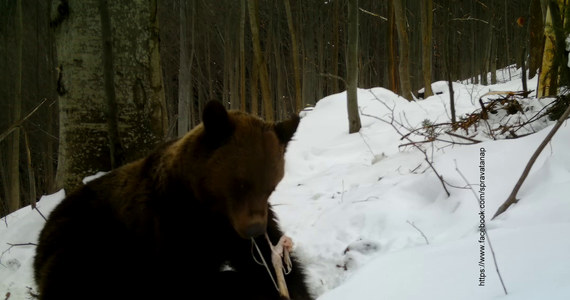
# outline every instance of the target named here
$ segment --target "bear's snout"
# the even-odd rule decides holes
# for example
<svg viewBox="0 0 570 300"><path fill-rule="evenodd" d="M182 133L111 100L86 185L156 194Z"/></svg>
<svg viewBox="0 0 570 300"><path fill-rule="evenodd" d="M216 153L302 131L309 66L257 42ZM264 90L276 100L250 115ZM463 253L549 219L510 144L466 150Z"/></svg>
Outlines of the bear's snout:
<svg viewBox="0 0 570 300"><path fill-rule="evenodd" d="M266 224L264 223L255 223L250 225L246 228L245 233L247 238L254 238L261 235L265 234L266 230Z"/></svg>
<svg viewBox="0 0 570 300"><path fill-rule="evenodd" d="M240 209L234 209L230 211L230 219L235 230L239 236L245 239L249 239L255 237L265 234L267 226L268 221L267 216L268 218L267 210L268 208L266 203L263 208L243 207Z"/></svg>

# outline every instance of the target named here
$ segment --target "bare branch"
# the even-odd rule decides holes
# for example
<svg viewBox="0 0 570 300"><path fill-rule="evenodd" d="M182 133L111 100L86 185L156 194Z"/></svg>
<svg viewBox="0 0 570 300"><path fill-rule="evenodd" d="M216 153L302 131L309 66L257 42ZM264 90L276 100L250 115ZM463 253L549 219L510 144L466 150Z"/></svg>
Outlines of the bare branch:
<svg viewBox="0 0 570 300"><path fill-rule="evenodd" d="M385 120L376 116L366 114L361 112L362 115L374 118L388 124L392 126L397 133L404 138L409 141L411 146L413 146L421 152L423 153L425 161L426 161L437 177L440 181L448 197L450 196L450 194L443 179L443 178L435 168L429 158L426 151L418 145L407 136L403 133L400 130L396 125L396 124L403 128L406 128L402 124L397 122L394 117L394 108L389 107L389 106L378 98L373 92L369 90L369 91L374 97L377 100L385 106L391 113L391 117L390 121Z"/></svg>
<svg viewBox="0 0 570 300"><path fill-rule="evenodd" d="M499 208L492 218L492 220L494 219L505 211L513 204L518 202L518 199L516 197L518 192L529 173L533 165L540 154L545 147L550 141L554 135L558 130L570 114L570 105L565 111L562 116L558 119L555 125L536 150L530 159L516 184L511 193L507 199Z"/></svg>
<svg viewBox="0 0 570 300"><path fill-rule="evenodd" d="M324 77L328 77L334 79L336 79L342 81L345 85L345 87L347 83L346 83L345 79L339 76L333 74L327 73L320 73L319 75Z"/></svg>
<svg viewBox="0 0 570 300"><path fill-rule="evenodd" d="M474 18L470 16L468 16L464 18L453 18L449 20L456 21L476 21L481 22L485 24L489 24L488 21L482 20L483 19Z"/></svg>
<svg viewBox="0 0 570 300"><path fill-rule="evenodd" d="M36 112L48 99L46 97L42 102L35 107L30 113L23 118L17 121L13 124L5 131L1 134L0 135L0 141L4 140L8 135L21 126L22 123L24 122Z"/></svg>
<svg viewBox="0 0 570 300"><path fill-rule="evenodd" d="M429 241L424 233L416 226L415 225L414 223L409 221L410 220L405 221L409 224L421 234L425 241L427 245L429 245Z"/></svg>
<svg viewBox="0 0 570 300"><path fill-rule="evenodd" d="M389 20L385 17L381 16L377 14L364 9L360 7L359 6L359 10L365 13L375 17L379 18L384 21L388 21Z"/></svg>

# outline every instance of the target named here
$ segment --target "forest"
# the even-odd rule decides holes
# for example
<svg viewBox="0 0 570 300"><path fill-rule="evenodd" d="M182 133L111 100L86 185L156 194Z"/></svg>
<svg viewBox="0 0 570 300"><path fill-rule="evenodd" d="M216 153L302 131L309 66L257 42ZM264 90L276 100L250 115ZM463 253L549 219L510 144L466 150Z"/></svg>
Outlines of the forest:
<svg viewBox="0 0 570 300"><path fill-rule="evenodd" d="M323 97L346 90L350 83L348 67L355 66L357 88L385 87L413 102L431 95L431 82L463 80L482 85L496 83L496 70L511 65L526 68L523 78L532 78L540 72L549 39L545 35L547 14L550 10L557 38L552 49L556 65L554 78L568 81L563 35L566 26L567 1L530 0L428 0L416 1L324 0L320 1L200 0L147 0L143 1L71 0L0 0L0 217L62 188L73 190L85 176L114 168L143 156L160 143L180 136L199 123L201 107L209 100L219 100L230 109L240 109L270 120L279 120L312 106ZM349 31L351 7L357 18L357 31ZM355 46L355 64L349 62L351 46ZM541 95L557 95L557 88L552 88Z"/></svg>

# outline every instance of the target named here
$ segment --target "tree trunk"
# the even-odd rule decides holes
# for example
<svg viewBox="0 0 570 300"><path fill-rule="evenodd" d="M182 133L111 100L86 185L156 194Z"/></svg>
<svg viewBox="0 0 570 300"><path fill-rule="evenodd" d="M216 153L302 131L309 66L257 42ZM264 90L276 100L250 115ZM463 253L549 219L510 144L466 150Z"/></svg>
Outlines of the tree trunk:
<svg viewBox="0 0 570 300"><path fill-rule="evenodd" d="M274 120L274 115L267 68L261 48L260 42L258 20L257 15L258 11L257 2L256 0L248 0L248 5L253 48L255 64L255 68L257 68L259 77L259 83L261 90L265 119L270 122Z"/></svg>
<svg viewBox="0 0 570 300"><path fill-rule="evenodd" d="M104 53L101 38L101 18L98 10L100 1L79 1L75 2L59 1L59 5L69 5L69 16L55 29L55 33L59 72L58 84L60 117L59 155L56 182L58 186L70 191L81 185L81 179L88 175L111 168L110 146L109 142L108 117L104 112L109 108L106 99L104 76L105 69L101 59ZM117 101L118 135L125 151L126 162L143 156L155 147L156 143L164 138L166 131L167 115L158 48L158 20L155 0L148 0L139 2L107 2L113 54L114 67L113 82Z"/></svg>
<svg viewBox="0 0 570 300"><path fill-rule="evenodd" d="M106 117L110 162L110 168L116 168L124 163L124 155L121 143L119 137L117 119L118 115L114 81L113 44L111 28L111 24L108 7L107 0L99 0L99 10L101 27L102 53L104 88L106 104Z"/></svg>
<svg viewBox="0 0 570 300"><path fill-rule="evenodd" d="M529 34L529 61L528 66L529 74L529 78L533 78L537 73L541 63L542 59L542 52L544 44L544 28L540 0L531 0L529 11L529 29L528 27Z"/></svg>
<svg viewBox="0 0 570 300"><path fill-rule="evenodd" d="M509 45L511 41L509 39L508 29L509 25L508 18L508 7L507 0L505 0L504 3L504 19L505 25L504 23L505 29L505 39L506 53L505 51L507 62L507 68L509 76L509 80L512 80L511 75L510 68L508 68L511 63Z"/></svg>
<svg viewBox="0 0 570 300"><path fill-rule="evenodd" d="M288 26L291 38L291 50L293 61L294 76L295 88L295 110L297 113L303 109L303 104L301 90L301 70L298 56L298 52L297 39L294 26L289 0L284 0L284 2L287 18Z"/></svg>
<svg viewBox="0 0 570 300"><path fill-rule="evenodd" d="M424 99L434 94L431 87L431 73L432 51L432 38L433 16L433 0L425 0L421 1L422 8L421 6L422 41L422 69L423 73L424 95Z"/></svg>
<svg viewBox="0 0 570 300"><path fill-rule="evenodd" d="M448 85L450 97L450 106L451 120L452 124L456 124L456 117L454 97L453 83L452 78L451 71L452 49L452 30L446 30L444 25L443 48L442 52L443 54L443 60L445 76ZM451 7L449 6L450 1L445 1L448 6L447 11L444 11L443 24L450 24Z"/></svg>
<svg viewBox="0 0 570 300"><path fill-rule="evenodd" d="M246 73L245 50L245 30L246 8L246 1L240 1L241 5L240 24L239 48L240 54L240 109L245 112L246 110Z"/></svg>
<svg viewBox="0 0 570 300"><path fill-rule="evenodd" d="M409 44L407 31L405 9L404 11L403 3L399 0L392 0L394 11L396 26L398 34L399 51L400 55L399 60L399 72L400 78L401 96L408 100L412 101L413 99L411 88L410 78L409 71Z"/></svg>
<svg viewBox="0 0 570 300"><path fill-rule="evenodd" d="M555 34L553 29L552 16L552 11L547 4L547 10L544 29L545 38L544 41L544 48L542 60L542 64L540 71L537 95L539 98L547 96L556 95L558 73L554 64L556 47L555 40Z"/></svg>
<svg viewBox="0 0 570 300"><path fill-rule="evenodd" d="M359 10L358 5L358 0L349 0L348 5L348 29L347 52L347 80L346 78L347 85L347 107L348 111L349 133L354 133L359 131L361 127L360 117L359 116L357 95L358 73L358 14Z"/></svg>
<svg viewBox="0 0 570 300"><path fill-rule="evenodd" d="M7 197L7 214L20 208L20 173L19 169L20 161L20 129L15 129L12 133L9 142L9 158L7 163L8 167L8 173L9 181ZM22 100L22 79L23 67L22 63L23 45L23 31L22 0L18 0L16 3L16 15L15 19L16 23L16 32L15 34L17 42L16 57L15 61L17 65L16 70L14 96L12 110L12 123L21 120Z"/></svg>
<svg viewBox="0 0 570 300"><path fill-rule="evenodd" d="M399 79L398 81L399 74L396 67L397 63L397 58L396 51L397 53L396 34L396 24L394 13L393 1L389 1L388 5L389 7L389 14L390 16L388 30L388 51L389 55L388 60L389 65L388 70L389 76L390 90L399 95L400 90Z"/></svg>
<svg viewBox="0 0 570 300"><path fill-rule="evenodd" d="M332 63L331 63L333 71L333 76L339 76L339 64L340 38L340 33L339 35L340 29L339 20L340 16L339 1L334 1L333 4L334 8L333 19L333 40L332 59ZM339 80L333 78L332 84L332 88L330 93L337 93L340 91L339 84Z"/></svg>
<svg viewBox="0 0 570 300"><path fill-rule="evenodd" d="M178 136L180 137L187 133L192 128L192 106L193 99L191 97L193 86L191 73L194 54L193 32L194 28L194 10L195 2L181 1L179 9L180 15L180 54L179 64L180 63L178 78L179 78L178 101L178 111L177 126Z"/></svg>

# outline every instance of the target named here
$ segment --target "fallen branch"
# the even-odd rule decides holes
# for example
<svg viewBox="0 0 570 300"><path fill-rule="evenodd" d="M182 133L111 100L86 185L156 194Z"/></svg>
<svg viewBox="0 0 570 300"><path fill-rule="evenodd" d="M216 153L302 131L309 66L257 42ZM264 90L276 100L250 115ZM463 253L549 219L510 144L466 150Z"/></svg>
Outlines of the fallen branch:
<svg viewBox="0 0 570 300"><path fill-rule="evenodd" d="M450 131L446 131L446 135L447 134L454 137L465 139L472 142L476 144L481 142L482 141L478 140L468 137L457 134L454 133Z"/></svg>
<svg viewBox="0 0 570 300"><path fill-rule="evenodd" d="M28 246L37 246L37 244L35 243L31 243L31 242L29 243L15 243L17 244L7 243L7 245L11 246L0 254L0 262L2 258L2 257L13 248L15 247Z"/></svg>
<svg viewBox="0 0 570 300"><path fill-rule="evenodd" d="M558 130L570 114L570 105L562 115L557 121L555 125L533 154L526 166L521 176L517 182L511 193L505 202L499 207L497 211L492 218L492 220L494 219L505 211L513 204L518 202L518 199L516 198L517 194L536 160L544 148L549 143L553 136Z"/></svg>

